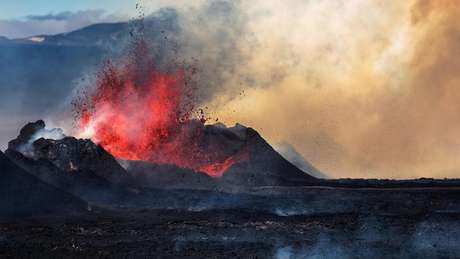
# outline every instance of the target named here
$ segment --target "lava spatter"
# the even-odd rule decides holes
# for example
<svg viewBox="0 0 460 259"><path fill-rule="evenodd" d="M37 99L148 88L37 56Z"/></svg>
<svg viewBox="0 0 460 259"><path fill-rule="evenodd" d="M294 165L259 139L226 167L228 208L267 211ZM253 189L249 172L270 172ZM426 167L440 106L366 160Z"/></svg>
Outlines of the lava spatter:
<svg viewBox="0 0 460 259"><path fill-rule="evenodd" d="M128 160L141 160L161 164L173 164L177 166L207 173L212 176L220 176L235 162L232 157L217 149L209 150L203 142L204 126L205 120L203 114L197 119L192 118L195 104L193 97L193 89L188 82L188 72L183 66L171 71L164 71L156 66L149 54L146 46L143 42L135 44L126 61L118 65L107 63L98 75L95 89L87 94L77 106L80 132L102 146L117 158Z"/></svg>

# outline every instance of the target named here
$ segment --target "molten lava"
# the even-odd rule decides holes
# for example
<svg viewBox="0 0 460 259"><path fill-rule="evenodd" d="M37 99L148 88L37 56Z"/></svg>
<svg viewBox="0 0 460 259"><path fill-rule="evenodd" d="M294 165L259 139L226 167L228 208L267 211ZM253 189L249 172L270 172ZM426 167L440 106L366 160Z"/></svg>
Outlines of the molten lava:
<svg viewBox="0 0 460 259"><path fill-rule="evenodd" d="M204 120L192 119L193 106L192 89L187 82L187 73L185 69L178 69L173 72L164 72L157 68L147 54L147 49L144 44L137 44L130 56L127 63L120 66L109 64L99 73L95 90L85 96L84 101L78 105L80 131L86 136L90 135L93 141L101 145L108 151L118 158L128 160L141 160L161 164L173 164L177 166L207 173L212 176L220 176L236 162L234 158L214 145L206 143L204 132Z"/></svg>

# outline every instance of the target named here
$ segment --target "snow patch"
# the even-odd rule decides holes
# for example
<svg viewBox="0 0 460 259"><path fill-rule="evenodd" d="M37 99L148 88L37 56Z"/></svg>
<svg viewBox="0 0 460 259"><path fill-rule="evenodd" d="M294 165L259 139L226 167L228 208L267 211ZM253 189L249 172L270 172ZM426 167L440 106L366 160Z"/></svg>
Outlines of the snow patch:
<svg viewBox="0 0 460 259"><path fill-rule="evenodd" d="M35 36L36 37L31 37L27 39L30 41L40 43L44 41L45 41L45 37L41 37Z"/></svg>

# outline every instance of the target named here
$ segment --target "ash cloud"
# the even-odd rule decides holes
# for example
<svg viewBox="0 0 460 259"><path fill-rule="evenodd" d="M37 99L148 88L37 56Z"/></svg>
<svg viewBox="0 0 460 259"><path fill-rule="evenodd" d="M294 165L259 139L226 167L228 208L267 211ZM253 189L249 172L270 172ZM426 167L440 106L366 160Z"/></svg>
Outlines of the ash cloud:
<svg viewBox="0 0 460 259"><path fill-rule="evenodd" d="M457 114L460 107L458 102L459 62L453 56L460 51L458 22L460 7L456 1L408 1L404 2L332 1L309 2L292 0L287 3L271 1L233 1L235 13L223 24L206 23L213 28L204 30L199 37L207 65L218 69L218 80L208 89L212 96L207 104L215 117L228 124L239 122L256 128L273 143L289 142L307 160L332 177L414 178L421 177L458 177L460 140L458 136L460 124ZM232 32L233 26L235 34L227 33L224 43L230 42L232 55L229 59L214 50L220 43L207 36L221 29ZM193 31L195 24L189 22L183 26L183 31ZM213 64L224 64L221 68Z"/></svg>

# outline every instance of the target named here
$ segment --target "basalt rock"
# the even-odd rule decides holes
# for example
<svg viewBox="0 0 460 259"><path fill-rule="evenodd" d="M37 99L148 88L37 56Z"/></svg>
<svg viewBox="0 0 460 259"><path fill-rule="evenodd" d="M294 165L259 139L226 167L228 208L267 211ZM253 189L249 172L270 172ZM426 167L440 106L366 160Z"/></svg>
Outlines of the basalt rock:
<svg viewBox="0 0 460 259"><path fill-rule="evenodd" d="M55 166L50 160L44 159L33 159L26 156L19 152L12 150L7 150L6 154L10 160L30 174L35 176L42 181L62 190L69 192L76 196L88 201L95 203L111 203L114 199L114 195L117 191L117 186L113 184L105 178L98 175L91 171L85 170L65 171Z"/></svg>
<svg viewBox="0 0 460 259"><path fill-rule="evenodd" d="M81 172L92 173L96 177L103 178L111 183L124 185L130 183L130 178L126 171L122 168L113 156L104 150L101 146L97 145L90 140L78 139L71 137L65 137L61 139L51 139L39 138L35 141L32 137L37 138L36 134L41 130L45 128L45 123L40 120L34 123L30 123L21 129L19 136L15 139L9 142L9 147L6 153L11 159L25 161L18 153L30 159L52 164L61 171L74 174Z"/></svg>
<svg viewBox="0 0 460 259"><path fill-rule="evenodd" d="M228 129L235 134L237 133L242 144L239 150L235 155L237 162L230 167L223 176L221 181L228 184L248 186L277 186L306 185L314 183L318 180L313 177L307 172L302 171L284 158L277 152L262 138L258 132L251 128L247 128L239 124L238 128Z"/></svg>
<svg viewBox="0 0 460 259"><path fill-rule="evenodd" d="M163 189L212 189L216 187L216 182L213 178L202 172L195 172L192 170L178 167L174 165L162 165L141 161L122 161L126 166L127 171L132 175L135 180L136 185L141 187Z"/></svg>
<svg viewBox="0 0 460 259"><path fill-rule="evenodd" d="M72 195L46 183L34 176L29 174L10 160L0 151L0 216L5 217L32 216L39 216L47 214L60 214L77 213L86 211L88 207L87 203Z"/></svg>
<svg viewBox="0 0 460 259"><path fill-rule="evenodd" d="M197 151L197 155L206 154L198 158L201 162L204 157L208 158L210 166L213 166L213 161L229 161L229 165L222 175L211 177L203 173L189 169L180 168L174 165L161 165L144 162L127 162L127 170L135 177L137 182L149 187L162 188L188 188L192 189L201 188L207 189L234 186L248 187L257 186L284 186L311 185L319 180L310 175L311 171L304 172L285 159L268 144L254 129L237 124L233 127L227 127L223 124L205 125L196 121L192 121L181 130L186 131L183 145L193 145ZM185 142L192 141L192 143Z"/></svg>
<svg viewBox="0 0 460 259"><path fill-rule="evenodd" d="M12 150L16 150L20 149L22 145L28 144L28 143L37 132L45 128L45 123L43 120L39 120L35 122L31 122L25 125L20 131L20 133L18 137L8 143L8 149Z"/></svg>

